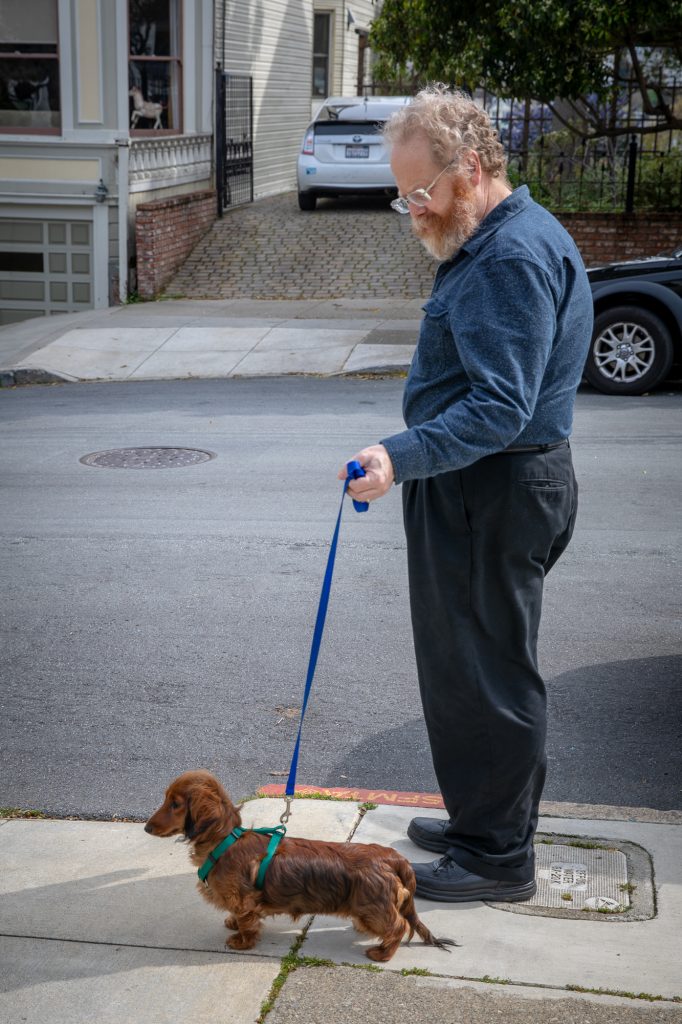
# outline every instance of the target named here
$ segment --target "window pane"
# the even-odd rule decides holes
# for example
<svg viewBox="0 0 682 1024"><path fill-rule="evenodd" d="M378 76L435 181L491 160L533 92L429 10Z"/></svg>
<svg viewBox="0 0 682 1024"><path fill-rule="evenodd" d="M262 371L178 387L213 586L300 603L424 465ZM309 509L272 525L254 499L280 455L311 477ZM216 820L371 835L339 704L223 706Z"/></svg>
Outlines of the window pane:
<svg viewBox="0 0 682 1024"><path fill-rule="evenodd" d="M71 225L71 242L75 245L89 245L90 241L90 226L88 223L78 224L75 223Z"/></svg>
<svg viewBox="0 0 682 1024"><path fill-rule="evenodd" d="M66 253L49 253L49 269L51 273L66 273Z"/></svg>
<svg viewBox="0 0 682 1024"><path fill-rule="evenodd" d="M50 282L50 300L54 302L68 302L67 287L66 283L56 282Z"/></svg>
<svg viewBox="0 0 682 1024"><path fill-rule="evenodd" d="M60 126L59 65L58 60L46 59L11 59L3 56L0 60L0 124L6 127L54 128Z"/></svg>
<svg viewBox="0 0 682 1024"><path fill-rule="evenodd" d="M48 229L49 242L53 244L66 244L66 231L64 223L50 223Z"/></svg>
<svg viewBox="0 0 682 1024"><path fill-rule="evenodd" d="M314 19L312 96L328 96L329 82L329 59L331 15L327 13L315 13Z"/></svg>
<svg viewBox="0 0 682 1024"><path fill-rule="evenodd" d="M0 271L10 272L43 273L43 253L0 251Z"/></svg>
<svg viewBox="0 0 682 1024"><path fill-rule="evenodd" d="M57 0L3 0L0 4L0 38L4 43L23 44L53 44L55 53L58 36L57 27Z"/></svg>
<svg viewBox="0 0 682 1024"><path fill-rule="evenodd" d="M90 303L90 288L89 284L81 283L74 283L72 286L72 295L74 303Z"/></svg>
<svg viewBox="0 0 682 1024"><path fill-rule="evenodd" d="M330 24L330 14L326 13L316 13L314 17L314 38L313 45L314 53L319 54L328 54L329 48Z"/></svg>
<svg viewBox="0 0 682 1024"><path fill-rule="evenodd" d="M0 281L0 298L7 300L23 300L44 301L44 284L40 282L4 281Z"/></svg>
<svg viewBox="0 0 682 1024"><path fill-rule="evenodd" d="M312 91L314 96L326 97L328 93L327 84L327 58L314 57L313 62L313 84Z"/></svg>
<svg viewBox="0 0 682 1024"><path fill-rule="evenodd" d="M177 0L129 0L130 54L136 56L180 56L179 35L179 9Z"/></svg>
<svg viewBox="0 0 682 1024"><path fill-rule="evenodd" d="M180 128L180 91L179 86L180 70L176 62L155 62L131 61L129 67L131 97L130 102L130 125L132 129Z"/></svg>
<svg viewBox="0 0 682 1024"><path fill-rule="evenodd" d="M7 242L12 242L35 243L41 244L43 240L43 228L42 223L36 222L22 222L0 221L0 240Z"/></svg>
<svg viewBox="0 0 682 1024"><path fill-rule="evenodd" d="M42 313L34 308L30 310L14 309L0 309L0 325L6 325L34 318Z"/></svg>
<svg viewBox="0 0 682 1024"><path fill-rule="evenodd" d="M77 254L79 253L73 253L71 258L72 266L72 272L75 274L89 274L90 270L90 261L88 253Z"/></svg>

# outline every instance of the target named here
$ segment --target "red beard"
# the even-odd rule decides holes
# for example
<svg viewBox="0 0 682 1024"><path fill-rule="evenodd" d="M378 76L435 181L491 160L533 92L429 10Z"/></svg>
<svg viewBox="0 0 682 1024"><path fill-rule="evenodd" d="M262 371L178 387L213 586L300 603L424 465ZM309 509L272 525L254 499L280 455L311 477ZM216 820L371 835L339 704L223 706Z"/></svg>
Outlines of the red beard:
<svg viewBox="0 0 682 1024"><path fill-rule="evenodd" d="M412 230L432 256L441 261L453 258L459 250L475 232L479 224L474 196L476 192L464 181L452 181L451 204L449 211L443 215L433 213L428 210L417 218L412 218Z"/></svg>

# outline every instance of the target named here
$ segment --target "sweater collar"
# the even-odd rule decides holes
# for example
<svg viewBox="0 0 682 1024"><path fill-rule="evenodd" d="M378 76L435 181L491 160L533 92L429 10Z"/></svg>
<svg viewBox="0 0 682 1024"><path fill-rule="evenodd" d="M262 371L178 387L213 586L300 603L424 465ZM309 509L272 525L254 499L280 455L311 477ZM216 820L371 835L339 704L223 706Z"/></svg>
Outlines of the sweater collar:
<svg viewBox="0 0 682 1024"><path fill-rule="evenodd" d="M461 248L460 252L466 252L471 256L475 256L494 233L505 223L524 209L529 206L532 201L527 185L522 185L516 189L508 196L494 207L492 211L482 220L474 234Z"/></svg>

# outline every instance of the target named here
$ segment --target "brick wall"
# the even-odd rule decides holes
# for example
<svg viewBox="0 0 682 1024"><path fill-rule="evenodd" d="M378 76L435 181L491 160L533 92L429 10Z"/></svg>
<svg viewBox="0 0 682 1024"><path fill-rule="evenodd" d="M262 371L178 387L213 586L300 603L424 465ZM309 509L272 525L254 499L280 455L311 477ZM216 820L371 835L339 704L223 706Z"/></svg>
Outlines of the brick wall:
<svg viewBox="0 0 682 1024"><path fill-rule="evenodd" d="M135 223L137 262L137 291L141 298L152 299L159 295L200 239L211 227L216 217L216 193L211 189L153 201L139 205L136 210Z"/></svg>
<svg viewBox="0 0 682 1024"><path fill-rule="evenodd" d="M682 212L664 213L618 214L586 213L561 213L556 216L573 237L583 257L586 267L600 263L624 260L657 254L682 244Z"/></svg>

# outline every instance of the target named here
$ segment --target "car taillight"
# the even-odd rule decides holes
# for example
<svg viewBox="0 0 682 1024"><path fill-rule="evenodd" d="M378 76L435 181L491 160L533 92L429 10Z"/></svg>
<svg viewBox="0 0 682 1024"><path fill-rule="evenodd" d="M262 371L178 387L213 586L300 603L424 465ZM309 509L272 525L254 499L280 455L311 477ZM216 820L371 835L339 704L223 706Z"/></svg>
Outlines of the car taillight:
<svg viewBox="0 0 682 1024"><path fill-rule="evenodd" d="M311 129L306 135L303 144L302 153L306 155L314 155L314 133Z"/></svg>

